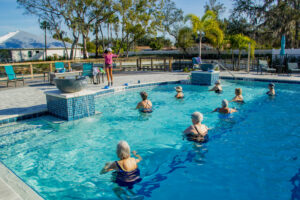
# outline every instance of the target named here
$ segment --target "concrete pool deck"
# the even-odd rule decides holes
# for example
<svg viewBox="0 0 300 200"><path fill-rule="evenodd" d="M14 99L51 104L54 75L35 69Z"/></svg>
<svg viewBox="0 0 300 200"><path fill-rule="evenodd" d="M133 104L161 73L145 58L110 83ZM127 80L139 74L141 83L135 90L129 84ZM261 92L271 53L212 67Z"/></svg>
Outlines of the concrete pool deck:
<svg viewBox="0 0 300 200"><path fill-rule="evenodd" d="M24 116L37 113L46 112L47 110L45 92L56 90L56 87L43 82L41 79L37 81L28 81L26 87L15 88L0 90L0 121L15 117ZM120 86L126 83L131 84L135 84L139 81L142 83L175 81L186 80L190 73L176 72L137 72L133 73L115 74L114 87L118 88ZM0 163L0 172L3 171L7 171L8 176L4 175L0 173L0 200L33 199L19 192L13 184L17 182L20 187L21 182L26 186L26 185L15 176L8 169L4 170L1 167L5 167ZM234 74L235 78L245 80L254 80L282 82L294 82L300 83L300 75L294 75L290 76L284 75L273 75L267 74L261 75L254 72L249 73L241 72L230 72ZM107 83L98 85L89 85L88 89L96 92L104 90L103 88ZM232 78L232 75L228 72L221 72L220 77L225 79L228 78ZM27 185L27 188L30 194L30 188ZM33 191L31 191L34 195L38 195ZM37 196L35 199L42 199Z"/></svg>

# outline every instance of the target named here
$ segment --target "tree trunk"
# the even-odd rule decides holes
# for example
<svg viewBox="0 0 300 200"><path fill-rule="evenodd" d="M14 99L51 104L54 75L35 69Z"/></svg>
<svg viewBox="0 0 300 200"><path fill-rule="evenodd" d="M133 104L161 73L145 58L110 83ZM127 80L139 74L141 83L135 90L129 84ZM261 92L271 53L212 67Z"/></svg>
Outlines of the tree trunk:
<svg viewBox="0 0 300 200"><path fill-rule="evenodd" d="M95 42L96 48L95 57L98 58L99 56L99 40L98 33L99 29L98 31L98 25L95 29Z"/></svg>
<svg viewBox="0 0 300 200"><path fill-rule="evenodd" d="M239 49L238 63L238 67L237 69L239 72L240 68L240 64L241 54L241 50Z"/></svg>
<svg viewBox="0 0 300 200"><path fill-rule="evenodd" d="M102 28L101 24L99 28L100 28L101 37L102 41L102 46L103 52L105 50L105 46L104 37L102 29Z"/></svg>
<svg viewBox="0 0 300 200"><path fill-rule="evenodd" d="M235 70L234 56L233 48L232 50L231 48L232 58L232 69Z"/></svg>
<svg viewBox="0 0 300 200"><path fill-rule="evenodd" d="M202 49L202 37L200 34L199 41L199 56L201 59Z"/></svg>
<svg viewBox="0 0 300 200"><path fill-rule="evenodd" d="M84 34L82 33L83 48L83 55L84 59L87 59L88 58L87 49L87 38L86 34Z"/></svg>
<svg viewBox="0 0 300 200"><path fill-rule="evenodd" d="M300 38L299 33L300 21L296 21L295 37L295 48L299 48L300 47L299 40L299 36Z"/></svg>
<svg viewBox="0 0 300 200"><path fill-rule="evenodd" d="M76 58L76 56L74 52L75 49L77 45L79 37L73 32L73 42L71 48L70 58L71 60Z"/></svg>
<svg viewBox="0 0 300 200"><path fill-rule="evenodd" d="M128 59L129 49L129 35L127 35L127 42L126 40L127 44L126 52L126 56Z"/></svg>
<svg viewBox="0 0 300 200"><path fill-rule="evenodd" d="M64 46L65 56L66 56L65 59L68 60L69 59L68 50L65 42L62 37L59 29L57 28L55 28L56 32L57 36L58 35L60 42L61 40Z"/></svg>
<svg viewBox="0 0 300 200"><path fill-rule="evenodd" d="M44 59L46 62L47 58L47 30L45 27L45 57Z"/></svg>

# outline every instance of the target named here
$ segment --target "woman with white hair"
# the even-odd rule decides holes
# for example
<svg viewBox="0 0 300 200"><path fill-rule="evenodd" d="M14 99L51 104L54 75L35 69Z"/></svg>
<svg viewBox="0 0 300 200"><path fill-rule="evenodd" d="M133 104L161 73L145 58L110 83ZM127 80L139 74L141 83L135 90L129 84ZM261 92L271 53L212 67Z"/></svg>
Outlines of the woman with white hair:
<svg viewBox="0 0 300 200"><path fill-rule="evenodd" d="M218 112L222 114L230 114L234 112L237 112L237 110L232 108L229 108L228 105L229 104L227 100L225 99L223 100L222 101L222 106L221 108L217 108L212 112Z"/></svg>
<svg viewBox="0 0 300 200"><path fill-rule="evenodd" d="M175 96L175 98L179 99L183 99L184 97L183 90L181 86L177 86L176 88L175 86L175 89L177 93Z"/></svg>
<svg viewBox="0 0 300 200"><path fill-rule="evenodd" d="M111 58L115 57L117 57L119 56L112 53L112 49L110 48L108 48L105 52L103 56L104 56L105 62L105 70L107 75L108 85L108 86L112 86L113 84L113 74L112 76L113 59ZM110 81L111 79L111 83Z"/></svg>
<svg viewBox="0 0 300 200"><path fill-rule="evenodd" d="M132 189L134 184L139 182L143 179L140 178L140 171L137 164L142 160L141 156L137 155L136 151L132 151L133 155L138 158L134 158L130 156L130 147L126 141L120 141L117 146L117 152L116 150L117 155L120 160L118 161L110 162L106 163L104 167L101 172L101 174L107 173L107 172L115 170L117 173L115 182L120 186L129 187L127 188Z"/></svg>
<svg viewBox="0 0 300 200"><path fill-rule="evenodd" d="M215 86L208 91L214 91L216 93L222 93L222 89L220 80L218 80L215 82Z"/></svg>
<svg viewBox="0 0 300 200"><path fill-rule="evenodd" d="M189 141L193 141L203 143L208 141L208 137L207 133L209 129L206 125L202 124L203 119L203 115L199 112L194 112L191 116L192 122L193 124L187 128L184 132L185 135Z"/></svg>

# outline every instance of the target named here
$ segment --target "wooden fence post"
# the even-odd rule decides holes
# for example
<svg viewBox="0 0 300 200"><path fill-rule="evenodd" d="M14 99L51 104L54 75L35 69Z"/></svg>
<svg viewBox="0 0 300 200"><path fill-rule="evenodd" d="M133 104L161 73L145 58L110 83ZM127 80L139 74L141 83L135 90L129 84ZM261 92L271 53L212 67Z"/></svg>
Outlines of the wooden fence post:
<svg viewBox="0 0 300 200"><path fill-rule="evenodd" d="M139 65L139 59L137 57L136 64L136 71L138 71Z"/></svg>
<svg viewBox="0 0 300 200"><path fill-rule="evenodd" d="M164 58L164 62L163 67L164 65L164 71L166 71L167 66L166 62L166 58Z"/></svg>
<svg viewBox="0 0 300 200"><path fill-rule="evenodd" d="M172 70L172 66L173 58L171 56L169 59L169 69L170 73Z"/></svg>
<svg viewBox="0 0 300 200"><path fill-rule="evenodd" d="M151 71L153 71L153 58L151 58Z"/></svg>
<svg viewBox="0 0 300 200"><path fill-rule="evenodd" d="M68 70L71 71L71 64L72 63L68 62Z"/></svg>
<svg viewBox="0 0 300 200"><path fill-rule="evenodd" d="M52 63L50 63L49 66L50 67L49 72L52 72Z"/></svg>
<svg viewBox="0 0 300 200"><path fill-rule="evenodd" d="M33 76L33 68L32 64L30 64L30 67L31 79L35 78Z"/></svg>
<svg viewBox="0 0 300 200"><path fill-rule="evenodd" d="M142 58L140 58L140 64L139 62L140 67L139 67L141 71L142 69Z"/></svg>

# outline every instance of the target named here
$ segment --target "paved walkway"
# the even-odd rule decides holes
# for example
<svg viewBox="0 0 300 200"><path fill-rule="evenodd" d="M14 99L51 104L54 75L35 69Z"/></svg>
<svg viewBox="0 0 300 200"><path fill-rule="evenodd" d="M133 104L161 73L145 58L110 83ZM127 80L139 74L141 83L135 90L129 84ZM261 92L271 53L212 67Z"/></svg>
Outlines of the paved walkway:
<svg viewBox="0 0 300 200"><path fill-rule="evenodd" d="M8 186L0 177L0 200L21 200L20 196L9 187L11 186Z"/></svg>

